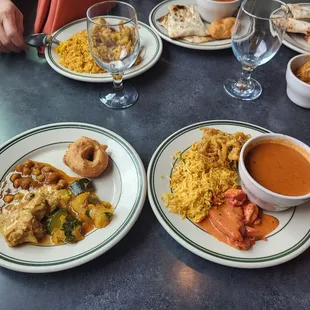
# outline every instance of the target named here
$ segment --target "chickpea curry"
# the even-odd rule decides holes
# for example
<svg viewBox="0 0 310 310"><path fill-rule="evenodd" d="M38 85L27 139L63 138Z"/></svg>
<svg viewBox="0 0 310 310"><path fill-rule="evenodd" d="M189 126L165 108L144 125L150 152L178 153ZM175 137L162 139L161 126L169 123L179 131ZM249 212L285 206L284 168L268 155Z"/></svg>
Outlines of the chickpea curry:
<svg viewBox="0 0 310 310"><path fill-rule="evenodd" d="M30 160L26 160L25 162L16 166L14 170L7 174L0 187L0 233L3 235L9 247L13 247L25 243L30 243L36 245L56 245L68 243L74 243L84 239L85 235L93 229L106 227L112 219L114 209L110 203L102 201L98 197L90 180L71 177L51 165Z"/></svg>

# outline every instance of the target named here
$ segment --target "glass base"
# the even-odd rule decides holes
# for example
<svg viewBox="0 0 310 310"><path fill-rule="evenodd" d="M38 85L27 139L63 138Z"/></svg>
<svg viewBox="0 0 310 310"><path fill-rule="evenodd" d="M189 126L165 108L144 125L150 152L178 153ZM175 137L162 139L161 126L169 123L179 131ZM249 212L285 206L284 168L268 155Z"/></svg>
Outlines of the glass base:
<svg viewBox="0 0 310 310"><path fill-rule="evenodd" d="M224 82L224 88L227 94L236 99L245 100L253 100L257 98L261 95L262 91L262 88L259 82L252 78L246 81L248 82L246 83L242 83L242 80L240 83L240 79L229 79Z"/></svg>
<svg viewBox="0 0 310 310"><path fill-rule="evenodd" d="M105 89L100 92L99 97L100 100L105 107L112 109L124 109L130 107L136 103L138 99L138 93L135 88L131 85L126 83L126 86L119 90L114 89L113 86L109 86Z"/></svg>

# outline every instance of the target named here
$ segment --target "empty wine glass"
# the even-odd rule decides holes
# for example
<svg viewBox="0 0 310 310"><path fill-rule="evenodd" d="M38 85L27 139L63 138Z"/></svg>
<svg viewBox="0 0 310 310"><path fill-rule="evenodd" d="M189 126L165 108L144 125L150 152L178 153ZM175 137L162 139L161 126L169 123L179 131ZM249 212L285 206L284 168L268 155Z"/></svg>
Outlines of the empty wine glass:
<svg viewBox="0 0 310 310"><path fill-rule="evenodd" d="M233 52L238 61L242 64L242 70L241 77L234 79L229 79L225 81L224 88L227 93L234 98L244 100L253 100L260 96L262 92L262 88L259 82L252 78L251 75L255 68L266 63L274 57L281 45L286 26L286 22L290 11L286 4L278 0L245 0L242 4L237 16L235 25L232 34L232 46Z"/></svg>
<svg viewBox="0 0 310 310"><path fill-rule="evenodd" d="M138 94L135 88L127 83L125 88L122 81L125 71L134 64L138 56L140 49L140 42L138 28L138 22L135 9L129 4L119 1L106 1L91 6L87 11L87 24L88 40L91 53L97 64L105 70L110 72L113 78L113 87L108 86L100 92L99 98L103 104L109 108L116 109L123 109L131 106L138 100Z"/></svg>

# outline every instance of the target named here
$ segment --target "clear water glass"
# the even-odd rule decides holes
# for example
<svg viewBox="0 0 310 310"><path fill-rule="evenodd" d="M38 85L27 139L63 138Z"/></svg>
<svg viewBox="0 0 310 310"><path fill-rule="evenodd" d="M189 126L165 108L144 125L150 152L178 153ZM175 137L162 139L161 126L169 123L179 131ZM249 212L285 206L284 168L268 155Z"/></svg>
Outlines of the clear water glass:
<svg viewBox="0 0 310 310"><path fill-rule="evenodd" d="M242 71L241 76L235 79L229 79L225 81L224 86L225 91L233 98L244 100L253 100L259 97L262 92L262 88L259 82L252 78L251 75L255 68L264 64L273 58L281 46L286 27L286 23L290 13L289 9L286 4L278 0L246 0L243 1L237 16L235 25L232 34L232 48L235 56L242 66Z"/></svg>
<svg viewBox="0 0 310 310"><path fill-rule="evenodd" d="M107 107L113 109L123 109L131 106L138 100L138 93L134 87L129 84L123 85L123 80L124 72L130 68L135 63L140 51L140 42L137 17L135 9L129 4L121 1L105 1L91 6L87 11L87 24L88 40L91 53L97 64L112 75L113 79L113 86L108 85L101 91L99 97L101 102Z"/></svg>

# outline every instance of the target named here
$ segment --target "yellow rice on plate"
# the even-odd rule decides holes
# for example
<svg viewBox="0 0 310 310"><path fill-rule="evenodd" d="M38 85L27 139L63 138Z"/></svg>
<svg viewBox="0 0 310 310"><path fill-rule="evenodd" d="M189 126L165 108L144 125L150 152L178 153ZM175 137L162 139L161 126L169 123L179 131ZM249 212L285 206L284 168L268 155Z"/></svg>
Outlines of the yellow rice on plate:
<svg viewBox="0 0 310 310"><path fill-rule="evenodd" d="M209 209L213 206L215 199L221 202L224 192L230 188L238 187L237 179L238 177L237 168L240 152L243 144L251 137L240 132L229 134L213 128L202 128L204 133L201 141L192 144L189 149L182 154L177 152L176 156L178 160L174 168L170 181L170 186L172 193L166 193L163 197L166 206L170 212L178 213L184 218L188 218L194 222L197 223L204 219L208 214Z"/></svg>
<svg viewBox="0 0 310 310"><path fill-rule="evenodd" d="M55 49L56 53L60 56L59 64L73 71L81 73L104 73L105 71L101 68L97 64L93 58L89 49L88 42L87 31L83 30L73 35L67 40L60 43Z"/></svg>
<svg viewBox="0 0 310 310"><path fill-rule="evenodd" d="M96 62L93 58L91 53L89 49L87 31L83 30L69 37L69 39L62 42L55 48L55 52L57 53L60 58L58 63L66 68L79 73L86 73L95 74L102 73L106 72ZM134 66L138 65L142 60L142 55L144 48L142 47L138 56L134 64Z"/></svg>

